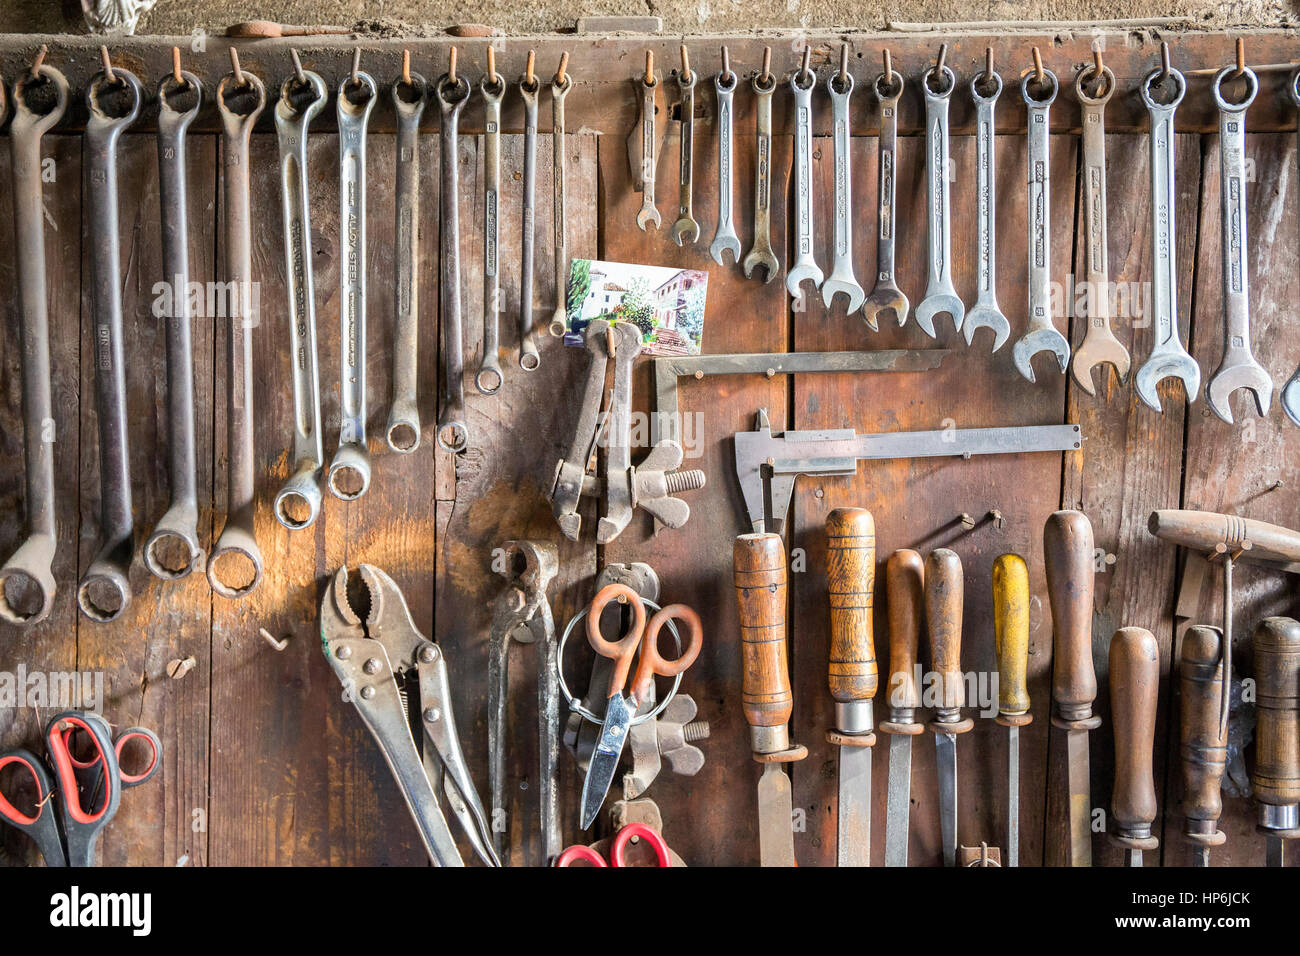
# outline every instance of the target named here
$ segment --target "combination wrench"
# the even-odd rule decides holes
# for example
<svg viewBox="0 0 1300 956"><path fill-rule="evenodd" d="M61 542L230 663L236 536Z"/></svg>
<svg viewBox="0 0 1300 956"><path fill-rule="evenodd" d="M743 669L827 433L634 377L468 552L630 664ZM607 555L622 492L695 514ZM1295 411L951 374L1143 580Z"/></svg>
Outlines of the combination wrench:
<svg viewBox="0 0 1300 956"><path fill-rule="evenodd" d="M770 206L772 166L772 98L777 83L774 75L755 72L751 79L751 87L755 95L756 122L755 191L753 220L754 230L753 245L743 261L743 270L746 278L751 278L756 268L763 268L765 283L771 282L778 274L780 266L771 246L771 210Z"/></svg>
<svg viewBox="0 0 1300 956"><path fill-rule="evenodd" d="M1300 368L1297 368L1282 390L1281 397L1281 404L1284 411L1294 424L1300 425ZM1300 108L1300 69L1291 74L1288 86L1288 93L1294 105ZM1297 156L1300 163L1300 126L1298 126Z"/></svg>
<svg viewBox="0 0 1300 956"><path fill-rule="evenodd" d="M67 107L68 84L61 72L43 63L35 77L27 70L15 81L12 93L13 113L10 135L14 209L14 248L16 252L18 313L21 321L22 351L22 404L24 427L26 538L0 570L0 618L14 624L34 624L46 619L52 608L57 587L51 568L57 545L55 502L54 447L43 198L41 174L41 141L44 134L59 122ZM50 94L39 102L45 112L28 99L28 91L45 86Z"/></svg>
<svg viewBox="0 0 1300 956"><path fill-rule="evenodd" d="M852 248L852 192L850 147L851 135L849 104L855 83L851 74L842 70L827 79L827 88L832 107L834 182L834 255L831 274L823 281L821 288L824 305L829 310L836 294L844 294L847 298L846 314L851 315L862 306L865 295L854 274Z"/></svg>
<svg viewBox="0 0 1300 956"><path fill-rule="evenodd" d="M237 308L231 310L226 340L227 366L227 504L225 525L213 548L207 567L207 576L214 591L227 598L239 598L255 590L263 576L263 559L255 538L254 511L254 381L252 332L257 320L251 309L252 270L251 259L251 212L249 162L251 132L266 103L266 91L260 79L246 71L226 74L217 85L215 99L222 126L221 154L224 216L224 256L227 284L239 296ZM247 564L243 576L222 578L220 566Z"/></svg>
<svg viewBox="0 0 1300 956"><path fill-rule="evenodd" d="M465 451L468 446L468 431L465 421L463 382L464 371L459 250L460 246L458 207L458 122L461 111L470 96L470 84L462 75L451 81L449 74L443 74L434 85L441 116L440 157L440 305L442 336L442 365L440 378L441 406L438 422L437 441L444 450L454 454Z"/></svg>
<svg viewBox="0 0 1300 956"><path fill-rule="evenodd" d="M483 279L483 339L481 364L474 383L481 394L494 395L504 383L499 363L499 321L500 287L498 270L501 133L501 104L505 90L505 80L498 75L493 83L485 73L480 83L480 91L484 101L485 121L484 144L484 256Z"/></svg>
<svg viewBox="0 0 1300 956"><path fill-rule="evenodd" d="M687 243L694 244L699 237L700 228L693 216L693 156L694 94L697 78L695 72L683 70L676 75L680 95L679 110L680 143L678 217L671 229L671 235L675 243L680 247Z"/></svg>
<svg viewBox="0 0 1300 956"><path fill-rule="evenodd" d="M797 70L790 77L790 87L794 97L795 118L795 230L796 258L787 275L786 284L788 293L798 301L803 296L800 287L805 280L811 280L814 289L820 288L824 279L822 271L815 261L813 245L814 227L814 215L812 191L812 94L817 84L815 74L807 72L807 86L800 86L800 77L806 74L804 70Z"/></svg>
<svg viewBox="0 0 1300 956"><path fill-rule="evenodd" d="M378 86L369 74L358 70L344 77L336 96L336 112L339 140L340 196L340 229L344 247L340 270L340 439L326 477L332 494L344 501L356 500L366 493L372 476L366 434L366 142L369 117L378 98Z"/></svg>
<svg viewBox="0 0 1300 956"><path fill-rule="evenodd" d="M419 329L420 189L419 128L426 103L427 85L424 77L408 68L391 84L390 93L397 119L395 178L395 308L392 401L385 431L387 444L395 452L406 454L416 451L421 443L421 428L417 397L418 333Z"/></svg>
<svg viewBox="0 0 1300 956"><path fill-rule="evenodd" d="M1091 65L1080 71L1075 77L1075 93L1081 107L1083 152L1083 198L1085 210L1085 234L1084 239L1087 288L1085 302L1086 331L1083 341L1075 353L1071 367L1074 379L1087 394L1095 395L1092 373L1094 366L1105 363L1112 364L1121 385L1127 381L1130 368L1129 352L1118 340L1111 329L1107 231L1105 129L1104 110L1115 89L1115 79L1111 70L1103 65L1099 74ZM1090 94L1086 88L1089 78L1100 82L1096 95Z"/></svg>
<svg viewBox="0 0 1300 956"><path fill-rule="evenodd" d="M186 172L186 134L202 103L202 87L197 75L183 71L179 83L170 72L159 83L157 97L159 105L157 140L164 276L171 289L171 311L166 317L166 348L170 505L146 541L142 554L149 571L162 580L182 579L203 563L204 555L198 540L192 319L189 302L188 234Z"/></svg>
<svg viewBox="0 0 1300 956"><path fill-rule="evenodd" d="M658 229L662 223L655 202L656 152L656 96L659 86L659 79L651 73L639 80L641 96L640 151L640 168L638 172L641 183L642 205L636 217L636 224L644 232L651 223Z"/></svg>
<svg viewBox="0 0 1300 956"><path fill-rule="evenodd" d="M972 344L977 329L988 328L994 333L992 352L997 352L1008 339L1010 332L1010 323L998 305L996 289L996 216L997 212L995 162L995 107L1003 89L1003 82L997 73L985 70L973 77L970 83L971 96L976 106L977 228L977 301L966 314L964 322L964 336L968 346ZM986 95L984 88L991 88Z"/></svg>
<svg viewBox="0 0 1300 956"><path fill-rule="evenodd" d="M936 77L933 69L923 76L921 81L926 107L926 145L928 252L927 264L928 280L926 293L914 312L918 326L933 339L936 335L934 316L943 313L951 314L955 330L960 331L964 317L964 306L954 287L951 270L950 156L949 151L949 100L956 86L955 74L944 65L938 77L941 85L937 92L930 83Z"/></svg>
<svg viewBox="0 0 1300 956"><path fill-rule="evenodd" d="M1150 122L1149 142L1152 203L1152 303L1154 339L1151 354L1135 376L1135 390L1144 403L1157 412L1162 411L1157 389L1159 382L1171 377L1182 380L1187 403L1195 402L1200 393L1201 374L1198 364L1187 352L1179 337L1175 227L1175 112L1186 91L1186 81L1178 70L1169 67L1168 77L1173 83L1173 94L1167 103L1159 103L1153 96L1157 85L1163 82L1164 71L1158 67L1146 76L1140 88L1140 94L1149 114Z"/></svg>
<svg viewBox="0 0 1300 956"><path fill-rule="evenodd" d="M1046 96L1038 98L1031 93L1030 86L1035 80L1036 72L1031 70L1021 80L1021 92L1027 108L1027 194L1028 324L1025 334L1014 344L1013 353L1015 368L1031 383L1036 382L1031 362L1034 356L1044 351L1054 353L1062 375L1066 371L1070 356L1070 343L1053 325L1051 311L1049 109L1059 90L1057 78L1050 70L1043 69Z"/></svg>
<svg viewBox="0 0 1300 956"><path fill-rule="evenodd" d="M310 124L322 111L328 101L328 91L322 78L314 72L303 70L304 84L294 74L283 83L274 112L278 143L288 316L290 320L292 393L294 410L293 449L294 471L274 498L274 514L283 526L293 531L311 526L319 515L322 504L320 481L324 460L322 435L310 215L308 137Z"/></svg>
<svg viewBox="0 0 1300 956"><path fill-rule="evenodd" d="M741 244L734 227L733 210L734 96L738 83L738 75L727 69L715 75L714 83L718 109L718 219L714 237L710 246L710 254L718 265L725 266L724 254L729 251L732 255L733 262L739 262L741 254Z"/></svg>
<svg viewBox="0 0 1300 956"><path fill-rule="evenodd" d="M572 86L572 78L566 74L562 79L558 78L551 83L553 123L553 217L555 252L554 268L556 304L550 326L551 335L557 337L563 336L567 326L567 311L566 298L569 269L567 239L566 196L567 158L566 153L564 100Z"/></svg>
<svg viewBox="0 0 1300 956"><path fill-rule="evenodd" d="M1207 399L1213 412L1226 423L1232 424L1231 394L1240 388L1252 394L1259 416L1266 416L1271 404L1273 383L1270 375L1253 356L1250 331L1245 144L1245 113L1258 92L1258 81L1253 70L1244 67L1241 72L1248 89L1240 102L1230 103L1223 97L1222 86L1224 81L1237 75L1237 67L1231 66L1219 71L1213 81L1213 95L1219 111L1220 159L1222 288L1225 314L1224 346L1221 364L1207 386Z"/></svg>
<svg viewBox="0 0 1300 956"><path fill-rule="evenodd" d="M524 107L524 123L521 228L521 262L518 365L525 371L535 371L541 363L533 328L533 290L534 286L536 173L539 81L535 78L526 76L520 79L519 88Z"/></svg>
<svg viewBox="0 0 1300 956"><path fill-rule="evenodd" d="M872 330L878 330L878 317L881 312L893 311L899 327L906 322L910 306L908 298L898 287L895 276L897 163L897 118L898 104L904 88L904 78L891 67L889 75L883 72L877 76L873 88L879 104L877 200L878 219L877 242L877 268L875 285L861 306L863 318Z"/></svg>
<svg viewBox="0 0 1300 956"><path fill-rule="evenodd" d="M139 82L132 73L116 67L111 74L101 71L89 83L85 96L89 114L85 132L86 192L92 231L90 261L100 476L100 546L82 578L77 593L78 604L87 618L104 623L117 619L129 603L132 595L128 574L133 552L133 521L129 466L119 238L117 149L123 131L137 119L143 95Z"/></svg>

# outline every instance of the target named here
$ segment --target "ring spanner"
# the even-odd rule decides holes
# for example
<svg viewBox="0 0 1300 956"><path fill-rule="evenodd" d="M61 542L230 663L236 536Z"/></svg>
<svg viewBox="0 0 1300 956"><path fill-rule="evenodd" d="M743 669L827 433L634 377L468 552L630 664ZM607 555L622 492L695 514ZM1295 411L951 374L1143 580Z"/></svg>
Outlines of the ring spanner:
<svg viewBox="0 0 1300 956"><path fill-rule="evenodd" d="M567 152L565 137L565 120L564 101L573 84L572 77L566 74L562 83L552 81L553 142L553 216L555 251L554 267L556 304L550 326L551 335L559 337L564 335L567 324L567 283L569 272L567 237L566 202Z"/></svg>
<svg viewBox="0 0 1300 956"><path fill-rule="evenodd" d="M435 93L440 109L442 125L440 137L440 247L441 251L440 310L442 368L440 378L441 404L438 421L437 442L444 450L453 454L463 452L468 446L468 431L464 421L463 347L459 253L460 249L458 198L458 117L470 95L470 85L462 75L454 82L444 73L435 84Z"/></svg>
<svg viewBox="0 0 1300 956"><path fill-rule="evenodd" d="M484 146L484 239L483 320L482 361L474 382L481 394L494 395L504 383L499 364L499 324L500 298L499 267L499 219L501 132L501 104L506 86L504 78L498 76L494 85L485 74L480 83L480 91L484 100L485 120Z"/></svg>
<svg viewBox="0 0 1300 956"><path fill-rule="evenodd" d="M521 263L519 332L520 346L518 366L525 371L535 371L541 363L533 328L533 303L535 244L535 208L538 108L538 94L541 84L534 78L531 82L525 77L520 79L520 92L524 105L523 173L521 227Z"/></svg>

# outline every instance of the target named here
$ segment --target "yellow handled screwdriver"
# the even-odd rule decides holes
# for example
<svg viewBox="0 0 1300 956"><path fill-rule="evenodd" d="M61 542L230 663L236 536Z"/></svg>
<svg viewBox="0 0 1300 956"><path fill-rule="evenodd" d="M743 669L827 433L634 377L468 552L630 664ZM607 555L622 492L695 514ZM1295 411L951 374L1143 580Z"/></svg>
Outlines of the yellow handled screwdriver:
<svg viewBox="0 0 1300 956"><path fill-rule="evenodd" d="M1032 722L1027 684L1027 665L1029 626L1028 605L1029 597L1027 564L1018 554L1006 553L995 559L992 572L995 645L999 674L997 723L1008 728L1007 866L1018 867L1019 823L1019 729Z"/></svg>

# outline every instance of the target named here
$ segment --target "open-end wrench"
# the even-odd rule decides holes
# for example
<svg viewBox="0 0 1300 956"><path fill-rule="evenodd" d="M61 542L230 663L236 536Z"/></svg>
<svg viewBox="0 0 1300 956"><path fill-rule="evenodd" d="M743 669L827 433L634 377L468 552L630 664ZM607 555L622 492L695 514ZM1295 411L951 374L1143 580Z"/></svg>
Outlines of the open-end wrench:
<svg viewBox="0 0 1300 956"><path fill-rule="evenodd" d="M812 95L816 85L816 76L810 71L797 70L790 76L790 87L794 98L795 118L795 239L796 259L787 273L786 284L788 293L797 300L802 296L800 285L810 279L815 289L820 288L824 279L822 271L815 261L813 244L814 232L814 220L812 174L813 155L812 140ZM801 86L801 78L807 85Z"/></svg>
<svg viewBox="0 0 1300 956"><path fill-rule="evenodd" d="M854 276L852 249L852 202L850 146L851 136L849 102L855 83L851 74L846 71L833 74L827 81L827 88L832 106L834 169L834 256L831 273L823 282L821 288L824 305L829 309L836 294L845 294L848 299L845 313L850 315L861 307L866 295Z"/></svg>
<svg viewBox="0 0 1300 956"><path fill-rule="evenodd" d="M926 293L914 312L918 326L930 337L935 337L934 316L946 312L953 318L955 330L960 331L964 317L964 305L957 294L952 280L950 187L949 120L949 100L956 86L955 74L945 65L938 79L941 85L938 91L932 88L931 81L936 78L934 69L924 75L921 82L926 106L926 145L928 252L927 262L928 280Z"/></svg>
<svg viewBox="0 0 1300 956"><path fill-rule="evenodd" d="M897 111L904 84L902 75L892 70L888 76L883 72L877 76L873 87L880 106L879 115L877 205L878 210L877 255L877 275L874 287L861 306L863 318L873 330L878 329L878 317L881 312L892 310L900 327L906 322L910 306L908 298L898 287L895 276L895 250L897 230L896 203L897 177Z"/></svg>
<svg viewBox="0 0 1300 956"><path fill-rule="evenodd" d="M501 103L506 87L504 78L498 75L493 83L486 73L480 83L480 91L484 101L485 124L484 139L484 268L483 291L483 340L481 364L474 383L481 394L494 395L504 383L499 364L499 320L500 293L499 270L499 214L501 135Z"/></svg>
<svg viewBox="0 0 1300 956"><path fill-rule="evenodd" d="M751 85L755 95L756 124L755 195L753 219L754 232L753 245L743 261L744 276L751 278L756 268L764 269L764 283L771 282L779 272L780 264L771 246L771 208L772 144L772 99L776 84L775 75L764 75L756 71L752 76Z"/></svg>
<svg viewBox="0 0 1300 956"><path fill-rule="evenodd" d="M394 249L395 313L393 344L392 400L385 431L388 446L397 453L413 453L422 444L417 392L418 372L420 245L420 167L419 128L427 100L427 82L418 72L407 70L393 82L390 91L397 122Z"/></svg>
<svg viewBox="0 0 1300 956"><path fill-rule="evenodd" d="M523 170L521 224L521 262L518 365L525 371L536 370L541 363L533 328L533 291L534 285L536 172L539 80L526 76L521 78L519 86L524 108Z"/></svg>
<svg viewBox="0 0 1300 956"><path fill-rule="evenodd" d="M180 83L169 72L158 85L159 110L157 139L164 276L171 289L171 309L166 318L167 385L170 505L145 543L143 555L147 567L156 577L167 580L182 579L202 564L204 556L198 540L193 356L189 299L186 133L201 105L202 89L198 76L182 71Z"/></svg>
<svg viewBox="0 0 1300 956"><path fill-rule="evenodd" d="M572 77L566 73L561 81L553 80L551 85L553 120L553 213L555 252L554 266L556 303L549 329L552 336L559 337L564 335L567 325L567 288L569 272L569 262L567 240L566 196L567 148L565 137L565 121L564 100L572 86Z"/></svg>
<svg viewBox="0 0 1300 956"><path fill-rule="evenodd" d="M1146 76L1140 88L1140 93L1150 116L1150 157L1152 206L1152 303L1154 339L1151 354L1135 376L1135 392L1151 409L1162 411L1156 385L1168 377L1182 380L1187 402L1192 404L1199 397L1201 377L1199 366L1184 348L1179 336L1177 297L1177 275L1175 231L1175 112L1186 91L1186 81L1179 71L1170 67L1167 74L1175 88L1169 103L1158 103L1154 97L1154 89L1165 77L1163 69L1158 67Z"/></svg>
<svg viewBox="0 0 1300 956"><path fill-rule="evenodd" d="M699 237L700 228L693 216L693 149L694 93L697 77L693 71L682 71L677 73L676 79L679 87L679 119L680 137L678 217L671 229L671 235L676 245L694 244Z"/></svg>
<svg viewBox="0 0 1300 956"><path fill-rule="evenodd" d="M1282 390L1280 402L1284 411L1294 424L1300 425L1300 367L1298 367ZM1288 85L1288 93L1293 103L1300 109L1300 69L1292 73ZM1298 126L1298 144L1297 157L1300 162L1300 126Z"/></svg>
<svg viewBox="0 0 1300 956"><path fill-rule="evenodd" d="M656 153L656 95L659 84L658 78L651 74L648 81L644 75L639 82L641 94L641 129L640 174L642 186L642 205L636 217L636 224L644 232L651 223L658 229L661 224L661 218L655 203Z"/></svg>
<svg viewBox="0 0 1300 956"><path fill-rule="evenodd" d="M231 309L227 335L227 497L226 522L212 550L206 571L211 588L228 599L245 596L258 586L263 576L263 559L255 538L254 513L254 374L251 332L258 322L252 306L251 217L249 162L251 132L266 103L265 89L259 78L245 70L224 75L216 89L216 103L222 126L222 176L224 219L224 257L227 284L238 296L237 308ZM231 571L243 563L245 573L236 577Z"/></svg>
<svg viewBox="0 0 1300 956"><path fill-rule="evenodd" d="M293 449L294 470L274 498L274 514L283 526L293 531L311 526L318 517L323 503L320 482L324 461L321 421L316 318L314 299L313 256L310 220L308 134L311 122L323 111L330 95L320 75L304 69L302 82L293 74L282 84L274 112L280 159L280 181L286 273L287 306L290 326L292 391L294 408Z"/></svg>
<svg viewBox="0 0 1300 956"><path fill-rule="evenodd" d="M366 433L367 414L366 387L366 144L368 121L379 95L375 79L361 70L344 77L336 95L336 112L339 135L340 198L340 227L344 248L340 270L340 439L327 474L328 487L337 498L350 501L365 495L372 477Z"/></svg>
<svg viewBox="0 0 1300 956"><path fill-rule="evenodd" d="M636 505L629 439L632 397L632 371L642 345L640 330L633 323L621 322L613 326L614 362L613 391L605 427L606 443L604 467L605 514L598 519L597 542L602 545L615 539L631 521Z"/></svg>
<svg viewBox="0 0 1300 956"><path fill-rule="evenodd" d="M444 73L435 84L435 93L441 113L440 158L440 324L442 332L442 365L440 378L441 406L438 422L437 442L447 452L459 453L467 450L469 434L465 421L463 385L463 346L459 255L460 247L458 204L458 121L462 109L469 98L471 90L469 83L462 75L453 80Z"/></svg>
<svg viewBox="0 0 1300 956"><path fill-rule="evenodd" d="M1112 364L1121 384L1127 381L1130 368L1130 355L1111 330L1106 201L1106 167L1104 109L1115 88L1115 77L1108 67L1103 66L1098 76L1091 65L1081 70L1075 77L1075 93L1081 108L1083 136L1083 198L1085 210L1085 261L1087 285L1084 316L1087 326L1083 341L1075 353L1071 368L1075 381L1089 395L1095 394L1092 373L1093 366L1105 363ZM1100 84L1095 96L1088 92L1086 82L1095 78Z"/></svg>
<svg viewBox="0 0 1300 956"><path fill-rule="evenodd" d="M1070 342L1053 326L1051 310L1050 271L1050 211L1049 108L1056 96L1059 86L1056 76L1049 70L1043 69L1046 93L1041 99L1029 91L1037 75L1032 69L1021 81L1021 92L1027 107L1027 201L1026 214L1028 230L1028 328L1013 348L1014 365L1030 383L1035 381L1032 362L1034 356L1046 350L1054 354L1061 373L1065 373L1070 357Z"/></svg>
<svg viewBox="0 0 1300 956"><path fill-rule="evenodd" d="M964 336L968 345L972 344L976 330L990 328L994 336L992 352L998 351L1010 335L1010 324L997 302L996 285L996 226L995 127L994 118L996 103L1003 89L1003 82L996 72L982 71L971 79L970 90L976 109L977 187L977 301L965 315Z"/></svg>
<svg viewBox="0 0 1300 956"><path fill-rule="evenodd" d="M57 543L53 447L55 439L53 424L41 159L41 137L61 119L67 107L68 84L61 72L43 63L35 76L27 70L15 81L12 95L14 115L10 129L18 308L22 339L22 404L24 423L25 496L28 536L0 570L0 618L14 624L35 624L47 617L52 608L57 586L51 570ZM38 104L28 101L28 90L47 86L50 96Z"/></svg>
<svg viewBox="0 0 1300 956"><path fill-rule="evenodd" d="M718 265L725 266L724 253L730 250L734 262L739 262L741 254L741 245L735 230L733 215L733 182L734 94L738 84L738 75L728 69L715 75L714 81L718 110L718 219L714 237L710 247L711 256Z"/></svg>
<svg viewBox="0 0 1300 956"><path fill-rule="evenodd" d="M100 547L82 578L77 594L78 605L88 618L105 623L116 619L131 601L128 573L133 551L133 519L129 467L119 239L117 148L123 131L137 119L142 98L141 86L133 74L119 68L110 75L98 72L86 89L86 103L89 113L85 134L86 191L90 207L92 304L100 468Z"/></svg>
<svg viewBox="0 0 1300 956"><path fill-rule="evenodd" d="M1236 65L1219 70L1213 81L1213 95L1219 111L1220 159L1222 285L1225 315L1224 348L1221 364L1207 386L1207 399L1211 409L1224 421L1232 425L1231 394L1240 388L1252 394L1259 416L1264 417L1270 408L1273 387L1271 376L1253 356L1250 331L1245 145L1245 113L1258 92L1258 81L1253 70L1243 67L1241 74L1248 87L1240 102L1230 103L1223 96L1222 85L1228 78L1237 76Z"/></svg>

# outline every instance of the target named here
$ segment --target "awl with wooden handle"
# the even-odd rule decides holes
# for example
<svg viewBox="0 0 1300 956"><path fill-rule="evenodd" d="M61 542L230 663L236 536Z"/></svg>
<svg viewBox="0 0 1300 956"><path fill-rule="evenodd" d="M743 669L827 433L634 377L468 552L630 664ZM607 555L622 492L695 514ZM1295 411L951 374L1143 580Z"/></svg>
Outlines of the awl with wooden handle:
<svg viewBox="0 0 1300 956"><path fill-rule="evenodd" d="M885 848L885 866L902 868L907 865L910 816L910 789L912 737L924 732L924 725L915 718L921 700L916 676L919 635L924 621L924 560L915 550L898 550L886 562L886 592L889 629L889 665L886 700L889 719L880 723L880 730L890 735Z"/></svg>
<svg viewBox="0 0 1300 956"><path fill-rule="evenodd" d="M1029 597L1027 564L1017 553L1000 555L994 562L992 576L996 655L998 663L998 723L1008 728L1007 866L1018 867L1019 821L1019 729L1033 722L1027 686L1027 668L1029 629Z"/></svg>
<svg viewBox="0 0 1300 956"><path fill-rule="evenodd" d="M785 614L787 581L786 556L781 538L773 533L738 535L733 546L734 581L739 611L743 657L742 708L751 732L751 747L755 760L765 765L758 786L760 858L761 866L794 866L792 782L780 765L807 757L806 747L791 744L788 722L794 705L788 670Z"/></svg>
<svg viewBox="0 0 1300 956"><path fill-rule="evenodd" d="M1227 758L1226 735L1219 719L1223 677L1222 636L1218 628L1197 624L1188 629L1183 638L1179 668L1180 680L1180 748L1184 788L1183 803L1183 835L1192 845L1192 861L1194 867L1209 867L1210 848L1225 843L1226 835L1217 826L1222 810L1221 785Z"/></svg>
<svg viewBox="0 0 1300 956"><path fill-rule="evenodd" d="M965 689L960 660L964 593L963 571L959 556L951 549L935 549L926 560L924 590L932 669L939 680L939 704L928 727L934 733L939 791L938 797L944 866L956 866L958 835L956 736L972 729L974 721L961 715Z"/></svg>
<svg viewBox="0 0 1300 956"><path fill-rule="evenodd" d="M1126 627L1116 631L1111 642L1108 656L1110 701L1114 737L1115 767L1111 806L1111 841L1125 850L1129 867L1143 866L1143 852L1158 848L1158 840L1151 832L1158 811L1153 776L1153 751L1159 675L1159 648L1151 632L1141 627Z"/></svg>
<svg viewBox="0 0 1300 956"><path fill-rule="evenodd" d="M873 701L878 685L878 669L873 642L873 597L875 574L875 530L873 516L865 509L847 508L833 510L826 522L828 594L831 632L828 682L835 705L835 729L827 733L828 742L839 747L837 866L870 866L872 748L875 743Z"/></svg>
<svg viewBox="0 0 1300 956"><path fill-rule="evenodd" d="M1290 618L1270 617L1260 622L1255 631L1253 643L1256 690L1256 764L1252 780L1254 796L1259 805L1259 828L1266 836L1266 866L1277 867L1285 865L1285 840L1300 838L1300 623Z"/></svg>

